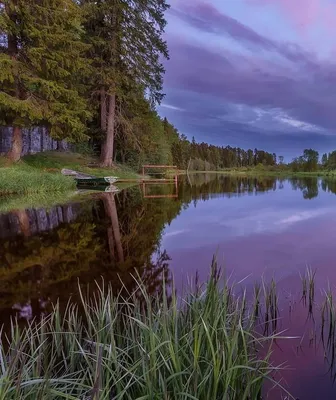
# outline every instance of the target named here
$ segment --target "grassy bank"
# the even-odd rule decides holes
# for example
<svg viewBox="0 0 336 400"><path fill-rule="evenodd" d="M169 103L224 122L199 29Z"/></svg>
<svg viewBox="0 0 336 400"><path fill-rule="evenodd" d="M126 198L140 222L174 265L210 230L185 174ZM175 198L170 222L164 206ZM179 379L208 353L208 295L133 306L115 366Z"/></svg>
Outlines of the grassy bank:
<svg viewBox="0 0 336 400"><path fill-rule="evenodd" d="M4 167L0 168L0 195L23 194L59 192L64 192L74 190L76 186L74 180L68 177L65 177L60 174L44 172L38 169L30 167L22 163L21 164L9 167Z"/></svg>
<svg viewBox="0 0 336 400"><path fill-rule="evenodd" d="M255 328L255 312L249 312L244 297L237 298L230 287L219 288L216 273L213 273L204 291L199 289L188 295L182 305L174 294L158 296L149 295L144 286L140 282L134 292L115 297L111 287L105 289L99 288L93 300L89 300L81 293L82 302L79 307L70 302L63 317L57 305L50 315L20 331L17 323L13 322L9 337L0 344L0 363L2 371L0 385L0 398L5 399L85 399L205 399L254 400L260 399L265 379L270 379L274 369L269 361L272 338L259 335Z"/></svg>
<svg viewBox="0 0 336 400"><path fill-rule="evenodd" d="M23 158L19 163L10 165L5 157L0 157L0 195L21 194L28 194L73 191L76 186L74 180L61 174L62 168L71 169L97 176L117 176L121 178L126 178L133 179L139 176L127 167L119 166L110 169L94 167L89 167L98 161L90 157L72 153L47 152L34 155L30 155Z"/></svg>
<svg viewBox="0 0 336 400"><path fill-rule="evenodd" d="M23 161L28 165L34 168L55 172L60 172L62 168L70 169L74 170L99 177L110 176L115 176L126 179L135 179L139 177L139 175L126 166L117 164L114 168L100 168L97 166L98 160L92 157L75 153L63 152L45 152L34 155L30 155L23 158Z"/></svg>

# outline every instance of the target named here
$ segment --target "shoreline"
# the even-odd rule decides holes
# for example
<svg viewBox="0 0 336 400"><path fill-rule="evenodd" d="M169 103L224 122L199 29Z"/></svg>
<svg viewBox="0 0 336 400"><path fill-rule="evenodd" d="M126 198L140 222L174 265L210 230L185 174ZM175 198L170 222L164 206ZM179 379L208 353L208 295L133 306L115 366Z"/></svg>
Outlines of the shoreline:
<svg viewBox="0 0 336 400"><path fill-rule="evenodd" d="M197 174L215 174L231 176L248 176L253 177L264 176L281 177L285 178L290 177L336 177L336 171L323 171L305 172L301 171L297 172L289 171L275 171L267 170L263 171L249 170L229 170L221 170L215 171L217 170L205 171L185 171L181 170L177 173L180 175Z"/></svg>
<svg viewBox="0 0 336 400"><path fill-rule="evenodd" d="M45 152L23 157L21 161L16 164L9 164L5 157L0 157L0 196L25 195L56 193L64 193L76 190L76 183L74 179L70 177L62 175L60 171L64 168L70 169L100 177L116 175L122 179L131 179L135 180L141 177L128 167L123 165L118 165L114 168L99 168L91 165L97 161L93 158L75 153L66 152L62 153L58 152Z"/></svg>
<svg viewBox="0 0 336 400"><path fill-rule="evenodd" d="M62 168L70 169L100 177L112 175L120 177L120 182L131 183L135 184L142 181L143 177L126 165L117 165L113 168L100 168L96 166L97 162L95 158L75 153L65 152L45 152L27 156L22 159L19 163L10 165L5 157L0 157L0 196L25 195L31 195L41 193L64 193L76 190L76 184L73 179L61 174ZM290 178L295 177L336 178L336 171L329 171L321 170L312 172L266 169L250 169L243 168L239 169L234 169L203 171L194 171L178 170L178 176L184 176L198 174L216 174L231 177L267 177ZM166 176L172 176L169 171Z"/></svg>

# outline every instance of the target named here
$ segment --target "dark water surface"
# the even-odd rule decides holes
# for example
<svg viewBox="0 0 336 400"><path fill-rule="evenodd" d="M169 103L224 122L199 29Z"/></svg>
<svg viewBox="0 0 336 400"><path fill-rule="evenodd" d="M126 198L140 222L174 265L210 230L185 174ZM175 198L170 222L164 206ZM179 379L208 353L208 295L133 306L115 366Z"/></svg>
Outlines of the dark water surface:
<svg viewBox="0 0 336 400"><path fill-rule="evenodd" d="M105 282L111 282L117 290L120 286L120 277L130 289L135 285L131 275L137 269L153 293L161 290L162 277L174 281L179 292L198 274L201 281L206 280L213 254L217 254L218 263L224 266L226 274L236 281L243 280L248 289L263 276L266 281L274 277L278 284L280 317L277 330L287 330L283 335L300 336L300 339L279 340L274 348L273 360L276 365L286 362L287 369L281 373L282 384L301 400L335 399L333 351L321 342L320 309L323 290L329 287L334 291L336 280L336 181L313 178L297 179L255 178L231 178L213 174L203 174L181 179L177 188L173 185L150 185L128 189L117 194L98 193L85 200L65 204L46 209L29 209L0 214L0 321L8 325L9 318L16 315L23 321L47 312L59 297L61 305L65 305L71 295L76 296L78 279L83 286L103 277ZM316 299L311 313L301 300L302 290L300 275L305 273L308 264L316 271ZM271 400L286 398L274 389L268 396Z"/></svg>

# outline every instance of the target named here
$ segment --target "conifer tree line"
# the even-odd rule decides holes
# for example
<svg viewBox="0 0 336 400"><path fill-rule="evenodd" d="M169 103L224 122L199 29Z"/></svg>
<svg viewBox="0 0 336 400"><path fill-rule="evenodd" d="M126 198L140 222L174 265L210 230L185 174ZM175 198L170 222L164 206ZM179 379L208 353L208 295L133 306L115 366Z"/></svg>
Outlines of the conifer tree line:
<svg viewBox="0 0 336 400"><path fill-rule="evenodd" d="M239 148L221 147L190 141L166 119L161 119L156 110L164 96L162 91L164 72L162 61L169 57L167 44L163 37L166 24L165 13L169 6L166 0L1 0L0 5L0 126L13 126L12 146L8 156L12 161L20 160L22 149L22 129L37 126L47 126L52 137L56 139L66 139L71 142L86 142L100 154L100 166L109 167L115 162L125 163L138 170L143 163L160 164L174 164L181 168L204 170L208 169L276 164L276 155L255 149L246 151Z"/></svg>
<svg viewBox="0 0 336 400"><path fill-rule="evenodd" d="M335 170L336 168L336 151L333 151L329 153L325 153L322 155L321 164L324 169L331 170Z"/></svg>

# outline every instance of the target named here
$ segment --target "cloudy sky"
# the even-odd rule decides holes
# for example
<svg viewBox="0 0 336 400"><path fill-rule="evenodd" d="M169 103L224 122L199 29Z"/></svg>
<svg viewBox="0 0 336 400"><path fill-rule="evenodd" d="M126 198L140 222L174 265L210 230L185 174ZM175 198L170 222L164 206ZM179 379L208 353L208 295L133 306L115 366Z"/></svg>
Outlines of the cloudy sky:
<svg viewBox="0 0 336 400"><path fill-rule="evenodd" d="M179 130L190 138L215 144L264 149L285 156L287 160L301 153L304 148L312 147L322 152L336 149L336 0L170 0L171 8L167 14L168 23L166 37L170 51L170 60L166 63L165 90L166 96L159 110L160 114L167 117Z"/></svg>

